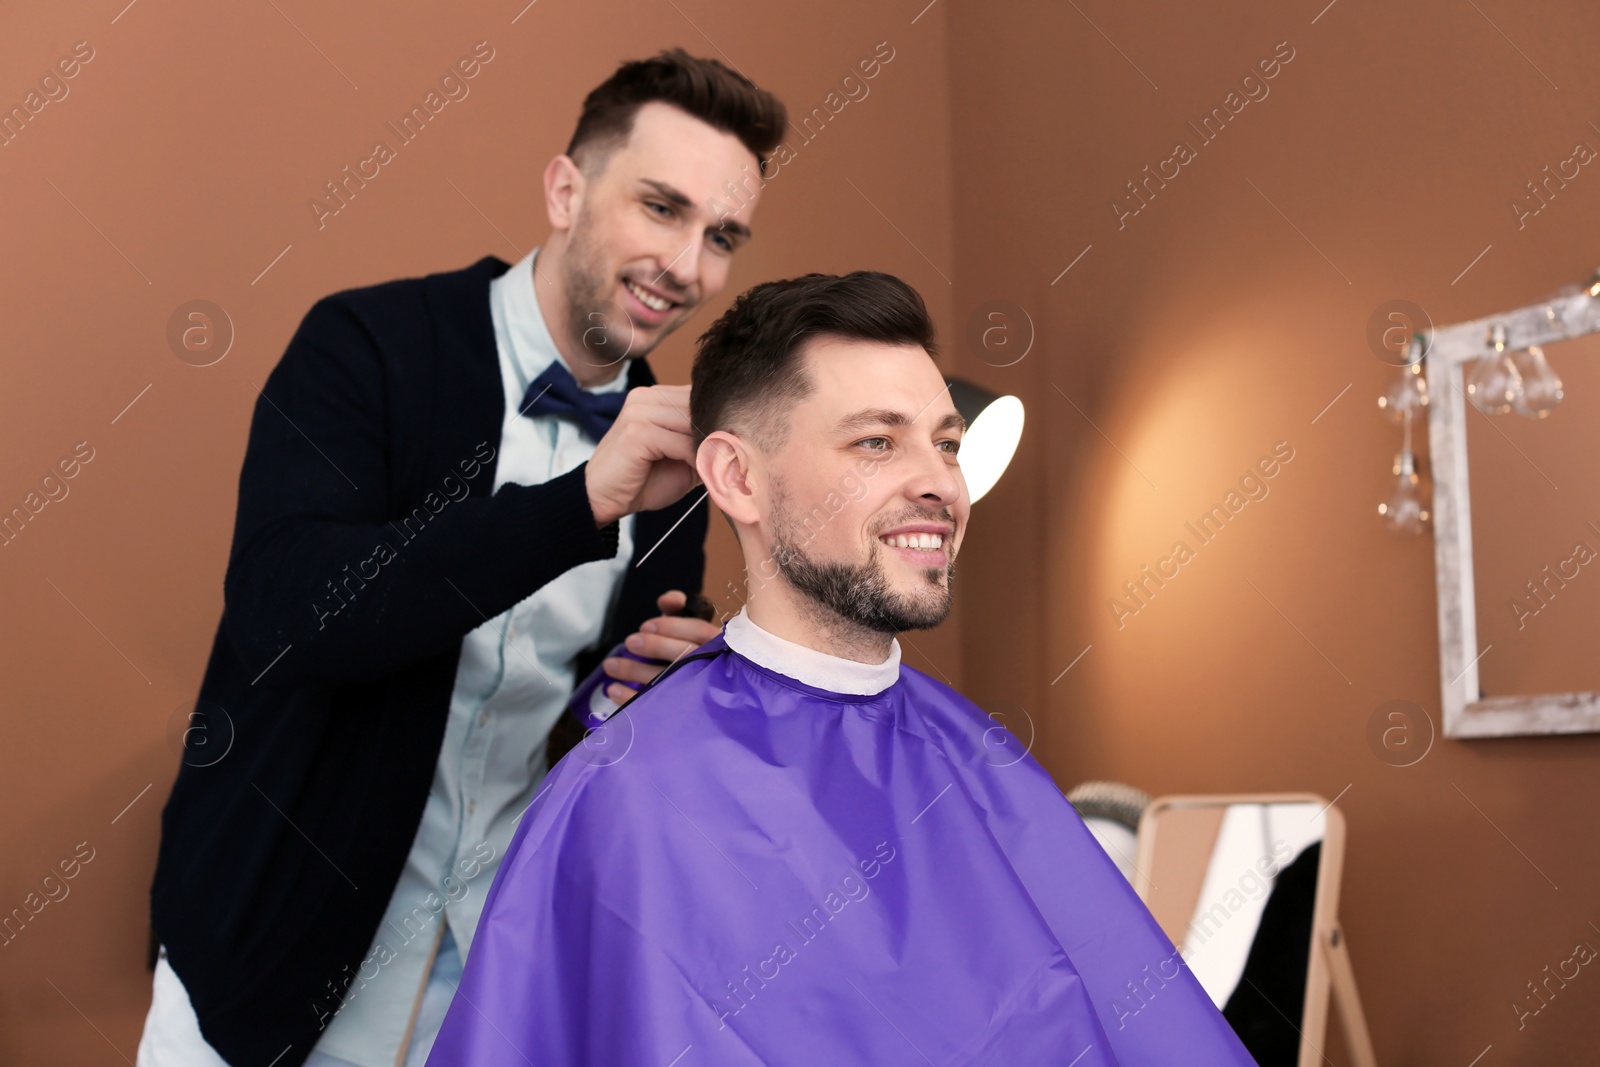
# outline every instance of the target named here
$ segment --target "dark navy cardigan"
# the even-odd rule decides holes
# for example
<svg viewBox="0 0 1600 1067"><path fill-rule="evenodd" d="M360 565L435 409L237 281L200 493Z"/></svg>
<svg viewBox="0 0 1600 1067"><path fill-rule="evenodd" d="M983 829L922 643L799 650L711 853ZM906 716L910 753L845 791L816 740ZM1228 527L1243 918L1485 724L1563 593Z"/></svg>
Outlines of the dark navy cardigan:
<svg viewBox="0 0 1600 1067"><path fill-rule="evenodd" d="M433 779L463 636L576 565L617 555L618 526L597 529L585 487L585 465L538 486L506 485L491 495L505 407L489 301L489 283L509 266L488 256L466 269L337 293L308 312L255 407L242 473L223 607L183 762L166 808L152 896L153 929L188 992L205 1037L233 1067L296 1067L310 1054L332 1002L362 965L412 845ZM655 597L669 588L701 591L708 510L693 491L676 505L636 517L634 553L642 556L688 514L642 565L629 566L601 641L579 658L579 679L612 647L656 612ZM643 359L629 367L629 388L655 383Z"/></svg>

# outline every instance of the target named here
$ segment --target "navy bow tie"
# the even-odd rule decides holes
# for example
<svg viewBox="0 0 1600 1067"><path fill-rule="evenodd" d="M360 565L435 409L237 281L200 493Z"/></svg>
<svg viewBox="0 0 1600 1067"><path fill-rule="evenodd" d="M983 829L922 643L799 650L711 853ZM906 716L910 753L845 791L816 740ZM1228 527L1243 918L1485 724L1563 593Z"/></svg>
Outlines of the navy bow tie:
<svg viewBox="0 0 1600 1067"><path fill-rule="evenodd" d="M594 393L581 388L560 360L556 359L530 384L525 394L519 413L526 416L550 415L574 420L582 432L597 442L613 424L624 404L626 390L612 393Z"/></svg>

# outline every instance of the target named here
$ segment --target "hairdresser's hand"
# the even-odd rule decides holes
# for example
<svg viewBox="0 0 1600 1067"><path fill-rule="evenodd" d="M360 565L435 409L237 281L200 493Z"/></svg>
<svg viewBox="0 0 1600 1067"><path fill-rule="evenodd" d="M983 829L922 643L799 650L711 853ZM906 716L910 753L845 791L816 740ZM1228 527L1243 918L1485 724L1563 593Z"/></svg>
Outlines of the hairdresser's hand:
<svg viewBox="0 0 1600 1067"><path fill-rule="evenodd" d="M585 471L586 487L597 527L603 527L625 515L663 508L677 501L699 481L694 465L694 447L689 418L689 385L636 388L629 391L618 418L597 445Z"/></svg>
<svg viewBox="0 0 1600 1067"><path fill-rule="evenodd" d="M622 657L607 657L601 664L606 674L621 681L608 684L605 694L620 706L636 695L636 690L620 683L626 681L642 685L652 682L667 666L717 635L722 627L695 617L675 615L685 606L686 596L682 591L671 590L658 597L658 607L663 614L642 624L641 631L626 638L627 648L635 654L664 661L660 664L643 663Z"/></svg>

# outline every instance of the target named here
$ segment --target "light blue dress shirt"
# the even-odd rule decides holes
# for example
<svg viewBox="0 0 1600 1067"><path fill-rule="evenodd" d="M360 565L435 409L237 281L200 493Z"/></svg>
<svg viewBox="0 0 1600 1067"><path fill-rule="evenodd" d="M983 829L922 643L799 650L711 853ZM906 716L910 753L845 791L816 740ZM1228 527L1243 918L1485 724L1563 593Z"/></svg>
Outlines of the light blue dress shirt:
<svg viewBox="0 0 1600 1067"><path fill-rule="evenodd" d="M463 957L468 954L485 899L521 815L543 779L547 737L574 688L574 657L600 639L632 556L634 516L620 519L619 548L614 559L593 561L571 569L518 604L469 633L463 643L436 773L412 848L368 956L340 1012L328 1023L315 1051L367 1067L391 1067L403 1063L414 1025L416 1040L431 1043L439 1021L417 1015L446 925ZM517 414L529 384L559 355L535 298L533 263L537 249L490 284L489 299L506 399L494 484L541 484L580 465L595 448L571 420ZM613 380L590 391L617 392L627 389L627 362Z"/></svg>

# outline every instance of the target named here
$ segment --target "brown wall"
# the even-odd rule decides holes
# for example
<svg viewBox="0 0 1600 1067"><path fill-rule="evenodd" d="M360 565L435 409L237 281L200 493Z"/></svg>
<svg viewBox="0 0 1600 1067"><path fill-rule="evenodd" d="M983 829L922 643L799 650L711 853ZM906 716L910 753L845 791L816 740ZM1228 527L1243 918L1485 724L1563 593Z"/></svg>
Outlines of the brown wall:
<svg viewBox="0 0 1600 1067"><path fill-rule="evenodd" d="M1589 166L1520 230L1508 202L1580 140L1600 149L1600 16L1591 4L1311 4L950 4L958 317L990 299L1008 299L1029 310L1040 334L1027 360L982 374L1030 403L1022 469L974 512L966 618L1015 620L1012 626L967 626L963 635L968 692L979 701L1018 700L1041 722L1042 757L1064 787L1091 776L1126 780L1154 793L1313 790L1338 801L1350 821L1343 918L1381 1063L1469 1064L1539 1064L1591 1062L1600 1028L1600 984L1584 972L1519 1032L1512 1002L1583 940L1600 947L1597 737L1436 742L1419 764L1390 767L1368 746L1366 726L1380 703L1409 699L1440 722L1432 540L1388 535L1375 512L1399 438L1374 405L1393 373L1366 346L1367 316L1392 298L1415 300L1441 325L1532 302L1595 268L1600 179ZM1183 530L1281 440L1295 456L1209 545ZM1209 145L1189 130L1283 40L1296 55ZM1195 557L1120 628L1107 603L1185 537ZM1122 229L1109 203L1184 139L1197 153Z"/></svg>
<svg viewBox="0 0 1600 1067"><path fill-rule="evenodd" d="M0 1062L114 1063L132 1055L149 990L141 959L158 815L176 760L164 734L195 692L218 612L239 465L254 394L307 306L332 290L524 252L545 234L537 175L566 139L581 95L622 59L672 44L727 57L806 112L883 39L897 57L773 182L731 287L808 270L890 269L918 285L933 306L955 370L1025 398L1031 425L1015 467L975 513L953 621L907 642L908 658L1023 729L1064 787L1089 777L1123 779L1151 791L1314 790L1339 799L1351 822L1344 919L1383 1063L1506 1063L1581 1062L1594 1043L1596 1010L1581 976L1519 1033L1510 1004L1528 981L1593 935L1595 738L1436 743L1416 766L1387 766L1366 742L1368 717L1387 699L1414 700L1438 721L1431 544L1388 536L1375 518L1396 438L1372 404L1390 372L1365 349L1366 317L1387 299L1410 298L1444 323L1527 302L1588 272L1600 197L1586 171L1519 232L1507 201L1580 138L1600 147L1595 13L1572 2L1532 14L1504 4L1378 9L1345 0L1324 13L1237 2L1212 7L945 3L755 9L730 3L535 5L464 14L441 2L346 11L300 2L237 8L144 0L117 16L120 4L7 10L0 34L0 102L9 107L81 39L96 55L0 158L5 388L0 397L0 507L19 502L81 440L95 457L0 556L6 743L0 750L0 910L18 905L82 841L95 856L0 958ZM461 100L320 232L305 202L481 39L497 51ZM1106 604L1278 440L1296 450L1270 487L1121 629ZM1221 135L1119 231L1110 203L1283 40L1296 56ZM163 334L172 309L195 298L225 307L238 336L224 361L198 369L175 359ZM992 367L960 344L969 315L991 299L1022 306L1037 337L1020 364ZM730 535L713 523L710 589L736 578ZM686 381L691 329L652 359L665 381Z"/></svg>

